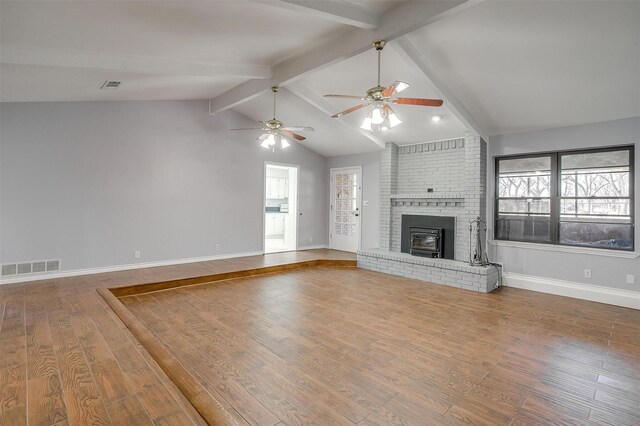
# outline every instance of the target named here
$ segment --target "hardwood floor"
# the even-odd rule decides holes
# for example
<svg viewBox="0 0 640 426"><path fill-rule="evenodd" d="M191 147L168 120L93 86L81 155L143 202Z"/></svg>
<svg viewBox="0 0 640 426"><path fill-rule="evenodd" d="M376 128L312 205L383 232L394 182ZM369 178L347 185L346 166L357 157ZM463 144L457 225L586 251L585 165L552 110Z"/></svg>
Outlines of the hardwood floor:
<svg viewBox="0 0 640 426"><path fill-rule="evenodd" d="M640 424L640 311L513 289L502 289L492 295L479 294L361 270L309 269L268 276L249 278L129 297L120 299L190 370L215 398L225 401L228 409L240 424L359 424L363 425L416 424Z"/></svg>
<svg viewBox="0 0 640 426"><path fill-rule="evenodd" d="M354 259L353 254L324 250L303 251L126 271L38 281L0 286L0 425L78 425L93 424L134 425L153 424L180 425L204 424L203 420L99 295L95 289L120 287L200 276L319 259Z"/></svg>
<svg viewBox="0 0 640 426"><path fill-rule="evenodd" d="M241 424L461 424L640 424L640 311L508 288L486 295L360 270L318 268L245 278L121 298L131 312L145 324ZM41 424L204 424L200 416L96 292L97 288L123 287L315 259L352 259L353 255L325 250L280 254L0 286L0 425Z"/></svg>

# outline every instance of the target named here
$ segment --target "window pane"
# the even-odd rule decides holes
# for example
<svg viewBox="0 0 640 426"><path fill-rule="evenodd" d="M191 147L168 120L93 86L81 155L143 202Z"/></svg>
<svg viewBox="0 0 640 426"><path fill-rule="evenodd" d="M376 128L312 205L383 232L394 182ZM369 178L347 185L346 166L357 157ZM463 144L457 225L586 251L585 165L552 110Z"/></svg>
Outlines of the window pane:
<svg viewBox="0 0 640 426"><path fill-rule="evenodd" d="M499 197L549 197L551 185L550 171L551 159L549 156L540 157L509 159L499 160Z"/></svg>
<svg viewBox="0 0 640 426"><path fill-rule="evenodd" d="M610 169L588 169L568 171L563 169L562 174L562 184L561 193L563 197L625 197L629 196L630 185L629 184L629 173L628 166L624 168Z"/></svg>
<svg viewBox="0 0 640 426"><path fill-rule="evenodd" d="M578 169L601 168L629 166L629 150L626 150L576 154L562 154L561 159L561 169Z"/></svg>
<svg viewBox="0 0 640 426"><path fill-rule="evenodd" d="M559 244L612 249L633 249L633 233L631 212L630 183L630 154L628 150L611 151L561 155L561 186Z"/></svg>
<svg viewBox="0 0 640 426"><path fill-rule="evenodd" d="M560 243L563 244L598 248L619 249L631 250L633 247L633 227L628 224L602 223L587 223L562 221L560 224Z"/></svg>
<svg viewBox="0 0 640 426"><path fill-rule="evenodd" d="M550 199L509 199L507 200L499 200L499 213L521 213L525 214L530 213L550 213Z"/></svg>
<svg viewBox="0 0 640 426"><path fill-rule="evenodd" d="M608 216L630 216L630 199L562 199L561 204L560 213L564 215L594 215L607 217Z"/></svg>
<svg viewBox="0 0 640 426"><path fill-rule="evenodd" d="M502 174L499 178L499 197L550 197L550 175L520 175L512 174L504 176Z"/></svg>
<svg viewBox="0 0 640 426"><path fill-rule="evenodd" d="M507 173L538 172L549 172L551 168L551 160L550 156L543 156L539 157L534 157L511 159L499 159L499 169L500 175Z"/></svg>
<svg viewBox="0 0 640 426"><path fill-rule="evenodd" d="M498 191L498 218L496 222L496 239L535 242L550 242L550 198L552 185L551 180L551 156L545 155L543 156L499 160Z"/></svg>
<svg viewBox="0 0 640 426"><path fill-rule="evenodd" d="M550 220L549 216L522 216L502 215L496 221L496 239L532 242L551 242L550 227Z"/></svg>

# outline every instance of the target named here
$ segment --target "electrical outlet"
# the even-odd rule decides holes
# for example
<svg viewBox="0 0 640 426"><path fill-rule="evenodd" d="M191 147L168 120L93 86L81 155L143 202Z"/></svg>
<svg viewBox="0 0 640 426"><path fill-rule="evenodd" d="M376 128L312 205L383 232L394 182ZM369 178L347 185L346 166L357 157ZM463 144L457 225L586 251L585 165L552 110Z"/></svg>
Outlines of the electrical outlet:
<svg viewBox="0 0 640 426"><path fill-rule="evenodd" d="M139 251L135 251L134 253L134 257L135 259L139 259L141 256L141 252Z"/></svg>
<svg viewBox="0 0 640 426"><path fill-rule="evenodd" d="M308 239L308 241L310 244L313 240L313 237L310 236Z"/></svg>
<svg viewBox="0 0 640 426"><path fill-rule="evenodd" d="M584 269L584 276L585 278L589 278L589 280L592 276L591 270L589 269Z"/></svg>
<svg viewBox="0 0 640 426"><path fill-rule="evenodd" d="M220 244L216 244L215 246L215 250L218 251L220 251L221 247Z"/></svg>
<svg viewBox="0 0 640 426"><path fill-rule="evenodd" d="M635 284L635 275L631 274L627 274L626 277L626 283L629 284Z"/></svg>

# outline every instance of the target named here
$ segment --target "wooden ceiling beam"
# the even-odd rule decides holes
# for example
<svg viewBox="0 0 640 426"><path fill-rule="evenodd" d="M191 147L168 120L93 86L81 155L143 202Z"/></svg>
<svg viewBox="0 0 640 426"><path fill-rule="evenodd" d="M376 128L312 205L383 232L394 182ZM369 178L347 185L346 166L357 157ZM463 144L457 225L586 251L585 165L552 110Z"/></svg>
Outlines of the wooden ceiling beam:
<svg viewBox="0 0 640 426"><path fill-rule="evenodd" d="M334 22L340 23L367 30L372 30L380 26L381 22L381 16L366 8L343 1L328 0L320 1L298 0L253 0L253 1L305 14L310 16L314 16Z"/></svg>
<svg viewBox="0 0 640 426"><path fill-rule="evenodd" d="M369 31L364 31L358 28L351 28L341 32L317 46L284 61L273 67L273 75L271 79L259 80L251 80L236 87L210 100L209 108L210 113L214 114L235 106L254 98L274 85L287 85L313 72L340 61L347 59L372 48L370 43L379 39L392 40L444 18L460 12L480 2L480 0L418 1L405 1L385 14L379 28Z"/></svg>
<svg viewBox="0 0 640 426"><path fill-rule="evenodd" d="M270 79L272 75L270 67L260 65L217 63L198 61L191 61L173 58L152 57L128 55L118 55L99 53L92 53L51 49L38 49L9 46L1 46L0 51L0 63L5 64L41 66L102 70L141 74L205 76L216 77L231 77L257 79Z"/></svg>
<svg viewBox="0 0 640 426"><path fill-rule="evenodd" d="M435 88L438 96L446 100L446 106L467 129L470 132L478 135L486 141L488 141L487 134L481 126L473 117L466 108L457 98L450 88L445 85L442 80L429 66L426 60L420 52L405 35L396 40L395 46L396 50L406 61L419 69L432 84Z"/></svg>

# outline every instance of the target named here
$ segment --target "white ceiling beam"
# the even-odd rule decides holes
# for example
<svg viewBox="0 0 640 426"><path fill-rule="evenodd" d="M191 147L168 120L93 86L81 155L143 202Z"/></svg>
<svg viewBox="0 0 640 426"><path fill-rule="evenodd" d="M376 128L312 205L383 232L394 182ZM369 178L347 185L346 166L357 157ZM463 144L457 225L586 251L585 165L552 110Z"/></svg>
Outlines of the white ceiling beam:
<svg viewBox="0 0 640 426"><path fill-rule="evenodd" d="M467 129L469 132L477 134L486 141L488 141L487 134L479 123L474 118L465 107L457 98L450 88L445 85L442 80L429 66L421 53L405 35L396 40L395 44L396 50L407 62L417 67L430 81L437 91L437 95L445 100L445 105Z"/></svg>
<svg viewBox="0 0 640 426"><path fill-rule="evenodd" d="M356 28L352 28L340 33L317 46L282 62L273 67L273 78L266 80L253 80L242 84L210 100L210 112L214 114L242 103L255 97L261 92L266 90L275 85L286 85L308 74L337 62L354 56L372 48L371 43L377 39L393 40L417 29L478 4L481 0L416 1L404 1L398 6L392 9L383 16L381 26L374 31L365 31Z"/></svg>
<svg viewBox="0 0 640 426"><path fill-rule="evenodd" d="M366 8L343 1L329 0L320 1L298 0L253 0L257 2L317 17L331 21L356 27L362 29L371 30L380 26L381 22L381 16Z"/></svg>
<svg viewBox="0 0 640 426"><path fill-rule="evenodd" d="M318 95L307 87L299 82L286 86L286 89L298 97L314 107L324 114L331 117L335 112L335 107L328 102L324 97ZM352 132L356 131L375 143L378 147L383 148L385 147L385 142L372 133L359 128L356 129L341 118L333 119L339 122Z"/></svg>
<svg viewBox="0 0 640 426"><path fill-rule="evenodd" d="M43 66L96 70L113 71L141 74L202 76L215 77L232 77L258 79L271 79L271 70L268 66L240 64L226 64L198 61L192 61L170 58L80 52L76 51L66 51L54 49L36 49L11 46L1 46L0 51L0 63L5 64Z"/></svg>

